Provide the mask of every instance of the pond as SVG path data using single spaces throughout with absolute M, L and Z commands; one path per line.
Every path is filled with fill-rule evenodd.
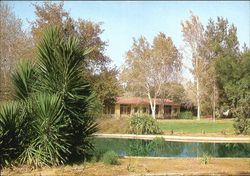
M 112 150 L 116 152 L 120 156 L 142 156 L 165 157 L 201 157 L 206 154 L 212 157 L 231 157 L 250 158 L 250 143 L 210 143 L 188 142 L 177 142 L 165 141 L 161 138 L 156 138 L 153 140 L 129 139 L 125 139 L 99 138 L 95 138 L 94 141 L 95 149 L 95 153 L 100 155 L 107 151 Z

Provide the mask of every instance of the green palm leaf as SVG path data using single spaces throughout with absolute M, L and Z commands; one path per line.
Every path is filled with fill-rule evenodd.
M 21 109 L 19 104 L 15 102 L 8 102 L 6 103 L 1 105 L 0 108 L 0 166 L 9 162 L 12 160 L 15 160 L 22 151 L 24 146 L 25 137 L 27 122 L 25 118 L 25 114 L 23 110 Z
M 70 152 L 68 149 L 70 145 L 66 140 L 67 133 L 63 130 L 66 125 L 64 118 L 61 104 L 61 100 L 58 96 L 54 95 L 43 94 L 39 94 L 33 97 L 32 106 L 31 104 L 34 120 L 32 127 L 34 132 L 34 137 L 29 146 L 22 154 L 20 158 L 22 163 L 25 163 L 37 166 L 50 165 L 57 165 L 65 161 L 65 157 L 62 155 L 66 155 Z
M 21 100 L 25 100 L 29 95 L 31 93 L 32 85 L 34 83 L 35 69 L 34 67 L 31 63 L 27 61 L 23 61 L 17 65 L 16 69 L 12 76 L 12 78 L 14 86 L 14 97 L 17 99 Z

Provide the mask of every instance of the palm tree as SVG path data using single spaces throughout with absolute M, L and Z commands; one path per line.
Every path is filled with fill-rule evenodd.
M 88 83 L 83 78 L 82 72 L 85 58 L 87 54 L 91 52 L 91 49 L 82 50 L 79 46 L 79 42 L 77 38 L 71 37 L 65 38 L 60 30 L 56 27 L 51 27 L 44 32 L 44 36 L 38 47 L 38 60 L 37 64 L 33 65 L 25 63 L 21 64 L 13 75 L 14 88 L 17 101 L 25 111 L 25 118 L 29 125 L 27 132 L 30 139 L 26 140 L 24 150 L 17 160 L 23 163 L 31 164 L 36 166 L 51 165 L 57 165 L 66 161 L 73 161 L 84 158 L 89 150 L 94 148 L 91 141 L 91 136 L 97 130 L 95 121 L 91 113 L 95 107 L 95 96 L 92 92 Z
M 87 150 L 93 147 L 92 144 L 88 138 L 96 131 L 96 125 L 94 120 L 91 116 L 90 113 L 95 104 L 95 98 L 91 91 L 88 83 L 83 78 L 82 72 L 83 68 L 81 63 L 84 62 L 85 56 L 92 50 L 90 49 L 83 51 L 80 47 L 78 39 L 74 37 L 64 38 L 61 32 L 56 28 L 51 28 L 45 32 L 44 38 L 38 47 L 38 53 L 39 62 L 38 66 L 39 80 L 37 86 L 36 85 L 38 91 L 55 94 L 61 98 L 62 102 L 62 107 L 65 121 L 67 125 L 64 130 L 69 134 L 68 141 L 70 145 L 70 152 L 69 159 L 71 160 L 82 159 Z

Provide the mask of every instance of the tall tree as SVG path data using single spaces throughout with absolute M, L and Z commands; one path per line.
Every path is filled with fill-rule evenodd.
M 185 95 L 185 89 L 183 85 L 177 81 L 171 81 L 173 82 L 168 82 L 168 83 L 163 85 L 162 89 L 162 93 L 161 97 L 163 98 L 167 98 L 172 100 L 177 103 L 181 103 L 186 100 Z
M 63 7 L 65 2 L 56 3 L 48 2 L 44 2 L 40 4 L 37 3 L 33 4 L 35 8 L 35 13 L 37 17 L 35 21 L 31 22 L 32 28 L 32 33 L 35 40 L 37 43 L 40 40 L 44 29 L 52 25 L 59 27 L 63 31 L 65 36 L 67 37 L 71 35 L 79 38 L 81 48 L 93 48 L 93 52 L 86 58 L 85 63 L 88 69 L 88 74 L 95 72 L 101 71 L 101 69 L 106 68 L 107 64 L 109 64 L 111 60 L 104 53 L 107 43 L 100 38 L 100 36 L 103 32 L 103 29 L 101 29 L 101 23 L 94 23 L 94 22 L 82 19 L 75 20 L 71 17 L 69 12 L 67 12 Z
M 93 75 L 91 80 L 90 82 L 91 86 L 95 92 L 98 92 L 97 96 L 102 103 L 103 105 L 103 107 L 109 107 L 115 104 L 116 100 L 116 98 L 120 93 L 121 95 L 122 89 L 117 78 L 118 74 L 118 70 L 115 68 L 113 68 L 109 70 L 107 69 L 104 70 L 98 74 Z
M 11 87 L 10 76 L 16 63 L 22 59 L 26 59 L 31 58 L 33 54 L 32 51 L 33 46 L 31 38 L 28 35 L 22 28 L 22 21 L 16 17 L 9 5 L 1 1 L 0 4 L 0 60 L 0 101 L 8 99 L 11 97 Z
M 155 118 L 156 98 L 160 98 L 162 94 L 164 84 L 174 81 L 180 70 L 181 64 L 181 56 L 177 49 L 174 45 L 171 38 L 166 36 L 164 33 L 160 33 L 155 37 L 152 45 L 147 41 L 145 37 L 141 37 L 137 40 L 134 39 L 134 42 L 131 49 L 127 52 L 125 64 L 123 66 L 121 74 L 121 79 L 125 84 L 127 88 L 134 92 L 138 92 L 139 95 L 143 97 L 148 97 L 149 100 L 153 118 Z
M 218 81 L 222 87 L 224 92 L 224 96 L 226 101 L 224 102 L 231 110 L 235 118 L 236 122 L 234 126 L 236 130 L 236 133 L 246 133 L 250 126 L 250 71 L 249 73 L 250 67 L 250 50 L 246 50 L 241 53 L 239 57 L 235 58 L 230 56 L 224 57 L 218 60 L 215 68 L 218 75 L 217 77 Z
M 183 102 L 181 102 L 185 104 L 185 106 L 190 107 L 191 107 L 196 104 L 196 85 L 191 80 L 189 81 L 185 84 L 185 97 Z
M 193 66 L 193 74 L 195 79 L 196 87 L 196 94 L 197 114 L 197 119 L 200 120 L 201 106 L 201 85 L 200 87 L 201 76 L 204 70 L 204 60 L 201 55 L 200 53 L 200 49 L 203 43 L 204 37 L 204 30 L 203 26 L 199 20 L 198 16 L 196 16 L 192 14 L 191 19 L 181 23 L 184 40 L 188 46 L 191 50 L 191 54 Z
M 82 71 L 85 77 L 91 84 L 92 88 L 96 91 L 97 95 L 100 99 L 102 104 L 108 103 L 112 103 L 114 98 L 110 98 L 107 94 L 104 97 L 103 87 L 107 86 L 106 87 L 105 92 L 109 89 L 109 94 L 114 93 L 112 96 L 117 96 L 117 90 L 118 88 L 115 80 L 116 76 L 114 71 L 114 68 L 110 68 L 111 59 L 105 55 L 105 47 L 107 46 L 107 42 L 102 40 L 100 36 L 104 31 L 101 27 L 101 23 L 94 23 L 94 22 L 82 19 L 75 20 L 71 17 L 69 12 L 64 9 L 64 2 L 56 3 L 48 2 L 44 2 L 40 4 L 33 4 L 35 8 L 35 12 L 37 17 L 35 21 L 31 22 L 32 28 L 32 33 L 35 40 L 37 42 L 40 40 L 44 29 L 52 25 L 59 27 L 64 33 L 65 37 L 74 36 L 78 38 L 80 42 L 80 46 L 82 49 L 87 48 L 92 48 L 93 52 L 89 53 L 81 64 L 85 64 Z M 104 82 L 102 77 L 110 77 Z
M 184 39 L 187 43 L 191 49 L 194 66 L 194 74 L 196 81 L 196 91 L 198 111 L 198 117 L 201 110 L 205 113 L 213 113 L 213 118 L 215 121 L 215 117 L 216 107 L 220 96 L 220 103 L 225 101 L 225 92 L 220 84 L 217 80 L 217 73 L 215 69 L 218 60 L 225 57 L 232 57 L 236 58 L 239 54 L 239 45 L 236 32 L 238 31 L 234 25 L 229 25 L 228 20 L 223 18 L 218 17 L 215 23 L 211 18 L 204 30 L 202 24 L 198 21 L 198 17 L 191 15 L 191 21 L 187 21 L 184 23 L 182 23 L 183 29 Z M 194 57 L 197 56 L 197 59 Z
M 210 19 L 206 28 L 204 36 L 204 42 L 202 47 L 201 52 L 205 60 L 205 73 L 202 79 L 203 84 L 208 96 L 204 97 L 211 97 L 204 101 L 211 105 L 213 114 L 213 120 L 215 118 L 216 107 L 220 96 L 220 105 L 223 100 L 225 103 L 225 96 L 223 99 L 223 94 L 225 94 L 218 81 L 216 70 L 215 71 L 216 64 L 219 60 L 225 57 L 230 58 L 228 57 L 237 58 L 239 55 L 239 43 L 237 37 L 237 28 L 233 25 L 229 25 L 228 20 L 218 16 L 216 23 L 211 19 Z

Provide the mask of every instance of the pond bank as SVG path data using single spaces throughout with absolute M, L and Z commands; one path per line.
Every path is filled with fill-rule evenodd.
M 216 143 L 250 143 L 250 137 L 211 137 L 193 136 L 182 136 L 164 135 L 145 135 L 127 134 L 102 134 L 98 133 L 98 134 L 93 135 L 98 138 L 111 138 L 130 139 L 138 139 L 151 140 L 157 137 L 161 137 L 162 138 L 166 141 L 185 142 L 197 142 Z
M 121 175 L 125 176 L 160 175 L 213 175 L 250 175 L 250 159 L 223 159 L 211 158 L 207 164 L 203 164 L 200 158 L 196 159 L 192 158 L 158 159 L 132 158 L 119 158 L 120 165 L 105 165 L 101 162 L 91 163 L 88 162 L 79 164 L 69 165 L 54 167 L 46 167 L 39 169 L 33 169 L 25 167 L 7 168 L 3 170 L 2 174 L 5 176 L 70 176 L 101 176 L 114 176 Z

